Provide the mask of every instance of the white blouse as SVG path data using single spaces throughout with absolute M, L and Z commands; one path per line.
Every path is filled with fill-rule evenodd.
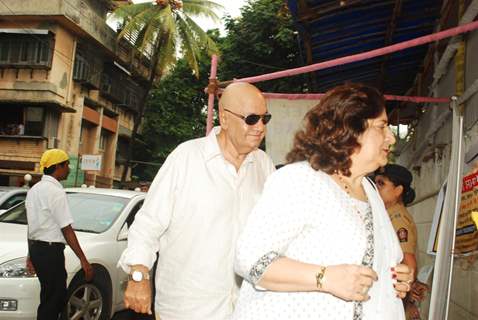
M 320 265 L 361 264 L 366 248 L 366 232 L 361 215 L 368 209 L 369 204 L 352 198 L 346 193 L 326 174 L 311 168 L 308 162 L 299 162 L 282 168 L 270 176 L 265 185 L 263 194 L 250 216 L 245 228 L 238 241 L 236 252 L 235 269 L 237 273 L 245 278 L 232 319 L 328 319 L 353 319 L 354 302 L 347 302 L 329 294 L 316 292 L 278 292 L 268 291 L 254 285 L 258 283 L 265 269 L 277 256 L 283 256 L 303 262 Z M 393 286 L 390 268 L 396 266 L 402 259 L 402 253 L 381 199 L 372 185 L 365 178 L 362 183 L 367 194 L 373 214 L 374 236 L 374 269 L 378 274 L 379 279 L 369 291 L 371 299 L 363 304 L 363 319 L 392 320 L 405 319 L 401 299 L 397 298 Z

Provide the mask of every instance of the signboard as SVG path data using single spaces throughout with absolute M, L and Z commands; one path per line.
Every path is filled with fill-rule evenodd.
M 472 211 L 478 211 L 478 172 L 476 172 L 463 178 L 463 184 L 462 188 L 460 210 L 457 221 L 455 248 L 455 253 L 461 255 L 469 255 L 478 252 L 478 231 L 472 219 Z
M 81 170 L 90 171 L 100 171 L 101 169 L 102 156 L 100 155 L 82 155 L 81 160 Z
M 470 255 L 478 252 L 478 232 L 477 227 L 472 218 L 472 212 L 478 211 L 478 172 L 465 176 L 463 179 L 461 194 L 460 210 L 457 216 L 455 247 L 454 251 L 455 255 L 462 256 Z M 437 251 L 438 239 L 439 235 L 438 232 L 441 219 L 444 202 L 444 196 L 446 189 L 446 184 L 444 184 L 441 189 L 438 197 L 433 220 L 427 248 L 427 252 L 434 255 Z

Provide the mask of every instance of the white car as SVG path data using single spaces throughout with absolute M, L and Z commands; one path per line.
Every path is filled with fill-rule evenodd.
M 136 213 L 144 201 L 145 193 L 125 190 L 70 188 L 66 190 L 74 222 L 73 227 L 83 250 L 90 263 L 95 267 L 95 279 L 90 283 L 85 282 L 79 260 L 68 245 L 65 250 L 65 262 L 68 275 L 67 282 L 68 286 L 67 305 L 63 314 L 63 319 L 89 319 L 93 320 L 108 319 L 117 311 L 123 308 L 123 297 L 128 276 L 116 266 L 122 251 L 126 248 L 128 227 L 133 221 Z M 0 218 L 0 320 L 23 319 L 36 319 L 36 312 L 39 302 L 40 286 L 37 278 L 28 274 L 25 265 L 27 253 L 27 224 L 24 202 L 5 212 Z
M 16 187 L 10 187 L 0 186 L 0 215 L 1 215 L 10 208 L 25 200 L 28 189 L 24 188 Z

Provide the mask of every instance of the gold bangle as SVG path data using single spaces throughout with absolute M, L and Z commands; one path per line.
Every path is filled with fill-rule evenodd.
M 323 279 L 325 275 L 326 268 L 325 266 L 321 266 L 319 271 L 315 274 L 316 282 L 317 289 L 321 290 L 323 286 Z

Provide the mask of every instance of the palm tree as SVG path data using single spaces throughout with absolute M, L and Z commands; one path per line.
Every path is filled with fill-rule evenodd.
M 222 6 L 212 1 L 206 0 L 154 0 L 156 1 L 121 6 L 113 12 L 113 17 L 122 22 L 122 29 L 118 36 L 118 40 L 123 38 L 130 42 L 144 55 L 149 57 L 150 61 L 147 80 L 143 88 L 144 92 L 139 100 L 139 110 L 135 117 L 131 140 L 126 157 L 126 161 L 121 180 L 124 185 L 132 155 L 132 147 L 137 137 L 139 127 L 145 111 L 147 97 L 154 84 L 158 83 L 169 67 L 175 64 L 178 53 L 185 58 L 193 71 L 197 76 L 199 72 L 198 60 L 199 56 L 205 53 L 210 54 L 218 52 L 214 42 L 191 17 L 206 17 L 215 21 L 219 20 L 216 10 L 223 10 Z

